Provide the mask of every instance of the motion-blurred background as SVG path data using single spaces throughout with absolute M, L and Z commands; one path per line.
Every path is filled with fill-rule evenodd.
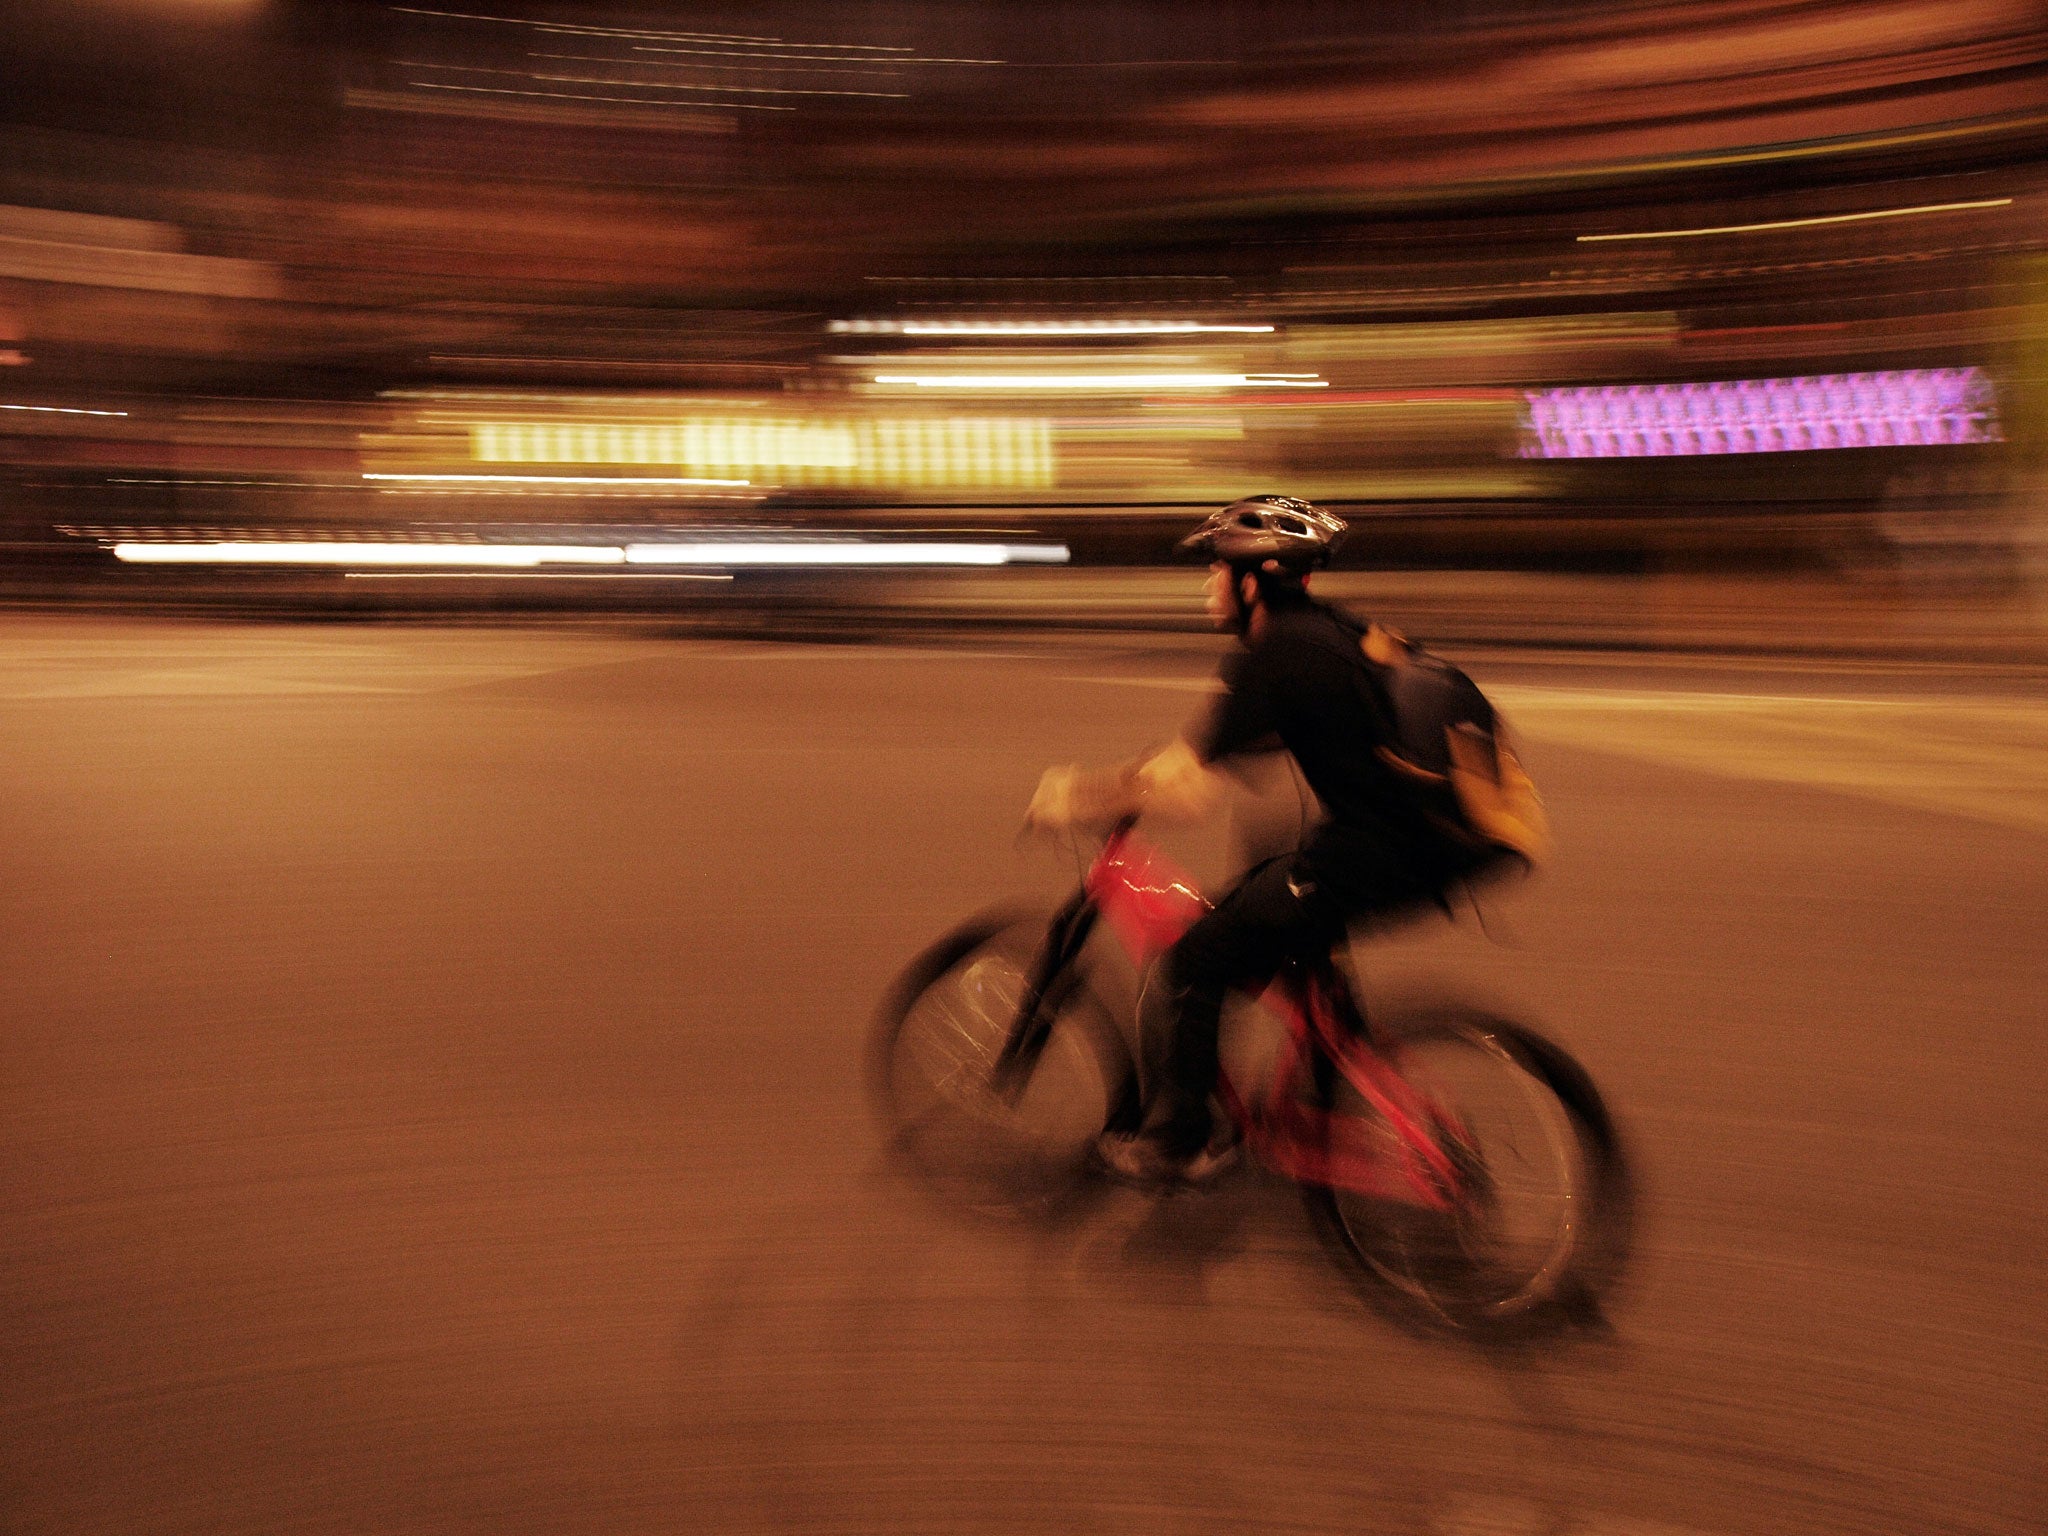
M 1729 645 L 1763 640 L 1793 602 L 1848 643 L 2040 644 L 2048 34 L 2032 0 L 1842 4 L 1089 4 L 403 5 L 301 0 L 83 0 L 18 8 L 0 47 L 7 82 L 0 175 L 0 502 L 10 595 L 368 609 L 650 606 L 705 623 L 1033 620 L 1195 623 L 1189 601 L 1146 577 L 1192 509 L 1262 489 L 1323 499 L 1362 526 L 1345 562 L 1438 631 L 1619 640 L 1687 625 Z M 882 571 L 829 574 L 872 539 L 912 545 Z M 331 546 L 453 544 L 425 555 Z
M 0 27 L 0 1530 L 19 1536 L 1361 1532 L 1382 1536 L 2035 1536 L 2047 1511 L 2042 985 L 2048 974 L 2048 21 L 2039 0 L 1032 0 L 11 0 Z M 1313 1241 L 1291 1187 L 1251 1169 L 1199 1201 L 1113 1193 L 1066 1228 L 972 1224 L 887 1176 L 861 1082 L 872 1009 L 904 962 L 978 906 L 1065 895 L 1074 859 L 1013 838 L 1045 765 L 1126 759 L 1199 709 L 1221 649 L 1172 542 L 1221 501 L 1264 491 L 1323 500 L 1355 530 L 1318 589 L 1444 648 L 1507 710 L 1559 833 L 1554 865 L 1480 913 L 1357 946 L 1368 1001 L 1427 985 L 1525 1016 L 1584 1062 L 1630 1138 L 1642 1193 L 1634 1265 L 1597 1326 L 1507 1350 L 1407 1332 L 1364 1301 Z M 1311 809 L 1279 770 L 1172 852 L 1213 883 L 1249 841 L 1297 837 Z

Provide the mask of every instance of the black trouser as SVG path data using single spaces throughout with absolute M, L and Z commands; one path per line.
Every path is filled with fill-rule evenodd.
M 1430 901 L 1475 864 L 1469 855 L 1441 844 L 1400 844 L 1370 835 L 1330 830 L 1302 851 L 1257 865 L 1166 953 L 1142 1022 L 1147 1065 L 1145 1129 L 1176 1157 L 1200 1151 L 1211 1135 L 1210 1097 L 1216 1086 L 1221 1007 L 1229 990 L 1263 987 L 1290 958 L 1312 959 L 1328 953 L 1355 919 Z

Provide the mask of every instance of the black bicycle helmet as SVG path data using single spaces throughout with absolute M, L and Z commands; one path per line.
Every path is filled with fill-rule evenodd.
M 1262 495 L 1242 499 L 1210 515 L 1195 532 L 1181 542 L 1179 549 L 1247 570 L 1276 569 L 1299 574 L 1327 564 L 1347 529 L 1344 521 L 1305 500 L 1277 495 Z

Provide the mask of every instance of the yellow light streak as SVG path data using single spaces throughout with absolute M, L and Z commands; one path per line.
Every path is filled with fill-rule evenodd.
M 407 571 L 345 572 L 345 579 L 374 580 L 542 580 L 588 582 L 601 581 L 646 582 L 684 581 L 729 582 L 735 579 L 729 572 L 604 571 L 551 572 L 522 570 L 518 571 Z
M 1048 487 L 1056 481 L 1051 422 L 1041 418 L 982 418 L 946 415 L 857 418 L 743 416 L 627 421 L 489 421 L 468 423 L 472 459 L 489 464 L 611 464 L 680 467 L 801 485 L 995 485 L 1017 488 Z
M 1944 212 L 1984 209 L 2011 205 L 2013 198 L 2000 198 L 1914 206 L 1854 213 L 1734 225 L 1658 231 L 1579 235 L 1577 243 L 1592 243 L 1691 237 L 1744 232 L 1753 232 L 1858 222 Z
M 512 483 L 549 486 L 612 487 L 627 489 L 662 486 L 719 487 L 748 487 L 749 480 L 714 478 L 488 474 L 482 473 L 421 473 L 365 472 L 361 478 L 371 481 L 438 483 Z
M 1270 324 L 1237 324 L 1135 319 L 1131 320 L 1061 320 L 1045 321 L 951 320 L 835 320 L 828 323 L 828 331 L 839 334 L 972 335 L 1117 335 L 1209 333 L 1270 334 L 1277 328 Z

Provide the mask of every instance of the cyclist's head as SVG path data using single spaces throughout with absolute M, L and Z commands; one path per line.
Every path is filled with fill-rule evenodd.
M 1307 501 L 1276 495 L 1262 495 L 1239 500 L 1210 515 L 1179 547 L 1229 569 L 1230 602 L 1235 614 L 1234 627 L 1241 629 L 1248 619 L 1243 610 L 1243 576 L 1253 576 L 1260 600 L 1274 606 L 1305 599 L 1307 573 L 1328 563 L 1347 526 L 1342 520 Z

